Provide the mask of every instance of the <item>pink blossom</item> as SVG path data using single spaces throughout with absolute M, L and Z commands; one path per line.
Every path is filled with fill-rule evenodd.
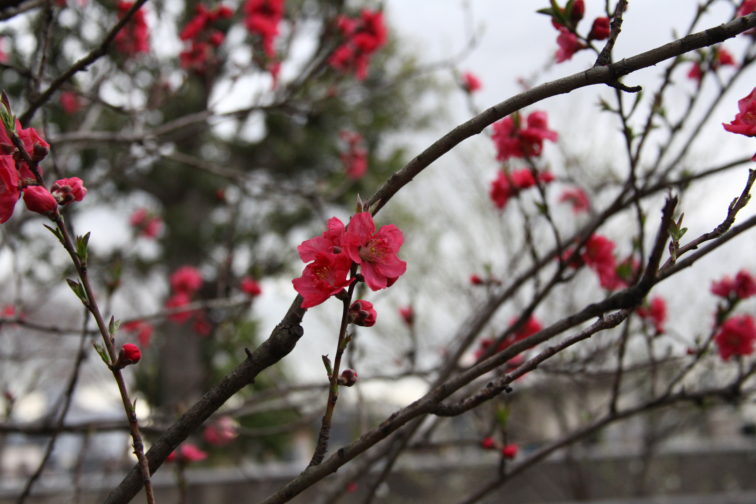
M 535 179 L 531 171 L 526 168 L 517 170 L 513 170 L 510 174 L 511 182 L 514 188 L 518 190 L 532 187 L 536 185 Z
M 691 67 L 687 75 L 688 78 L 696 81 L 700 84 L 703 77 L 703 71 L 700 62 L 694 62 Z
M 337 21 L 337 27 L 345 41 L 335 49 L 328 60 L 328 64 L 337 71 L 344 73 L 354 73 L 359 80 L 364 80 L 367 75 L 367 69 L 371 56 L 386 43 L 387 35 L 382 12 L 364 9 L 359 18 L 347 18 L 341 15 Z
M 750 273 L 746 270 L 740 270 L 735 276 L 733 288 L 735 295 L 738 299 L 745 299 L 750 297 L 756 295 L 756 281 Z
M 196 268 L 189 266 L 182 266 L 173 273 L 170 278 L 170 283 L 172 290 L 176 293 L 184 293 L 190 296 L 196 292 L 202 286 L 203 280 L 200 272 Z
M 177 450 L 171 453 L 166 459 L 168 461 L 172 461 L 176 460 L 182 462 L 195 462 L 204 460 L 208 457 L 207 453 L 195 445 L 189 442 L 185 442 L 179 446 Z
M 756 136 L 756 88 L 753 88 L 749 95 L 738 101 L 739 111 L 731 123 L 722 125 L 727 131 L 740 134 L 747 136 Z
M 63 110 L 66 114 L 71 115 L 75 114 L 80 109 L 81 105 L 77 94 L 73 92 L 69 91 L 65 91 L 60 94 L 59 101 L 61 106 Z
M 140 236 L 152 239 L 156 238 L 159 234 L 162 227 L 162 219 L 158 216 L 150 212 L 144 208 L 139 208 L 132 213 L 129 222 L 130 224 Z
M 616 261 L 613 252 L 615 246 L 614 242 L 603 236 L 599 235 L 592 235 L 587 242 L 581 257 L 585 264 L 596 272 L 599 278 L 600 285 L 605 288 L 610 290 L 614 290 L 625 285 L 616 273 Z
M 194 332 L 201 336 L 205 337 L 210 335 L 213 330 L 213 326 L 208 320 L 204 313 L 200 311 L 194 311 L 194 318 L 192 324 L 192 328 Z
M 23 192 L 23 198 L 27 208 L 32 211 L 45 215 L 51 214 L 57 211 L 58 204 L 55 198 L 47 189 L 42 186 L 34 185 L 36 186 L 27 186 Z
M 649 303 L 641 306 L 637 308 L 636 313 L 642 318 L 650 322 L 653 326 L 657 334 L 665 333 L 664 326 L 667 314 L 666 305 L 665 301 L 661 296 L 656 296 L 651 299 Z
M 731 53 L 728 50 L 721 46 L 714 49 L 715 53 L 715 57 L 713 65 L 714 68 L 717 68 L 721 66 L 730 66 L 737 67 L 738 65 Z
M 368 166 L 367 163 L 367 151 L 364 146 L 362 137 L 359 133 L 347 131 L 342 131 L 339 135 L 341 139 L 346 143 L 345 148 L 340 152 L 340 157 L 346 173 L 348 177 L 354 180 L 360 179 L 366 174 Z
M 518 113 L 512 114 L 493 124 L 494 131 L 492 138 L 497 149 L 497 160 L 505 161 L 512 157 L 519 158 L 541 155 L 544 140 L 557 141 L 558 133 L 548 129 L 547 114 L 542 111 L 535 111 L 529 115 L 526 122 L 527 126 L 522 129 L 522 116 Z
M 497 208 L 502 209 L 506 207 L 509 199 L 513 196 L 514 192 L 507 176 L 503 171 L 499 171 L 496 179 L 492 181 L 489 193 L 490 198 Z
M 752 355 L 754 348 L 754 342 L 756 342 L 756 325 L 753 318 L 749 315 L 741 315 L 728 318 L 722 325 L 714 340 L 718 346 L 720 357 L 724 360 L 729 360 L 733 355 L 738 356 Z
M 414 323 L 414 318 L 415 316 L 413 308 L 411 306 L 399 307 L 399 313 L 402 319 L 407 326 L 411 327 Z
M 0 155 L 0 223 L 4 223 L 8 221 L 12 215 L 16 204 L 20 196 L 18 172 L 11 156 L 5 155 Z
M 274 45 L 276 37 L 279 35 L 279 24 L 283 18 L 284 10 L 284 0 L 246 0 L 243 7 L 245 18 L 245 25 L 248 31 L 260 39 L 265 55 L 269 58 L 274 58 L 276 54 Z
M 141 347 L 146 348 L 149 346 L 154 329 L 152 325 L 142 320 L 135 320 L 124 323 L 121 327 L 122 330 L 130 333 L 135 334 Z
M 190 304 L 191 300 L 189 295 L 184 292 L 177 292 L 168 299 L 165 304 L 165 308 L 172 311 Z M 182 323 L 191 318 L 193 311 L 188 309 L 186 310 L 178 310 L 168 315 L 168 319 L 177 323 Z
M 51 186 L 51 192 L 59 204 L 66 205 L 74 201 L 82 201 L 87 194 L 87 190 L 82 181 L 79 177 L 70 177 L 72 178 L 59 179 Z
M 576 35 L 565 28 L 561 28 L 557 39 L 557 43 L 559 47 L 555 55 L 555 59 L 557 63 L 560 63 L 571 59 L 576 52 L 585 48 Z
M 249 296 L 253 298 L 259 296 L 262 292 L 262 290 L 258 283 L 251 277 L 244 277 L 240 283 L 240 288 L 242 292 Z
M 737 11 L 737 16 L 745 16 L 751 13 L 756 10 L 756 0 L 744 0 L 740 6 Z
M 514 335 L 514 341 L 519 341 L 527 338 L 539 332 L 542 328 L 541 324 L 536 317 L 531 315 L 522 325 L 517 331 Z M 514 325 L 517 320 L 517 316 L 510 321 L 510 327 Z
M 353 261 L 361 266 L 361 271 L 366 283 L 371 290 L 377 290 L 385 288 L 393 284 L 396 279 L 406 271 L 406 263 L 398 258 L 397 254 L 403 242 L 403 233 L 394 225 L 386 225 L 376 232 L 371 212 L 361 212 L 352 217 L 342 240 L 346 253 Z
M 149 30 L 143 8 L 139 8 L 130 19 L 115 36 L 114 42 L 116 49 L 127 57 L 131 57 L 143 53 L 148 53 L 150 49 L 149 36 Z M 122 19 L 135 3 L 128 1 L 119 1 L 117 4 L 118 18 Z
M 211 445 L 220 446 L 226 445 L 238 437 L 238 423 L 232 418 L 228 416 L 222 416 L 205 428 L 203 434 L 203 439 Z
M 306 266 L 301 277 L 294 279 L 292 282 L 296 291 L 303 297 L 302 308 L 309 308 L 320 304 L 349 285 L 351 281 L 347 277 L 353 261 L 345 254 L 324 253 L 316 256 L 314 261 Z
M 480 90 L 482 88 L 482 84 L 479 78 L 474 74 L 470 72 L 464 72 L 462 75 L 462 86 L 465 91 L 470 94 Z
M 733 297 L 735 299 L 744 299 L 756 295 L 756 281 L 750 273 L 745 269 L 739 271 L 734 279 L 727 275 L 717 281 L 712 282 L 710 290 L 713 294 L 726 299 Z
M 571 205 L 573 213 L 577 214 L 588 210 L 590 206 L 589 199 L 583 190 L 579 188 L 568 188 L 563 191 L 559 198 L 559 203 L 568 203 Z

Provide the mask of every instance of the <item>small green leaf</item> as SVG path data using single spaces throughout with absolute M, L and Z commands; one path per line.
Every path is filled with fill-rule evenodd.
M 77 254 L 82 263 L 86 263 L 88 256 L 88 243 L 90 236 L 89 232 L 84 235 L 76 237 L 76 244 Z
M 72 279 L 66 279 L 68 284 L 80 300 L 86 305 L 88 304 L 86 293 L 82 285 L 78 282 Z
M 99 344 L 93 342 L 93 346 L 95 350 L 101 358 L 106 365 L 110 366 L 111 364 L 109 356 L 107 352 L 103 346 Z
M 504 406 L 499 406 L 496 411 L 496 419 L 498 423 L 502 429 L 506 428 L 508 422 L 509 416 L 509 412 L 508 408 Z
M 45 224 L 44 227 L 48 229 L 60 242 L 61 244 L 65 244 L 63 236 L 60 230 L 59 229 Z
M 121 323 L 121 321 L 120 320 L 116 320 L 113 316 L 111 316 L 108 328 L 111 338 L 114 338 L 116 333 L 120 327 Z

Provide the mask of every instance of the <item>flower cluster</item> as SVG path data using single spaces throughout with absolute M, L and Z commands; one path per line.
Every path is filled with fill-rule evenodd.
M 340 158 L 343 166 L 348 177 L 354 180 L 360 179 L 366 174 L 368 166 L 367 163 L 367 151 L 363 144 L 363 138 L 359 133 L 347 131 L 341 131 L 339 134 L 340 139 L 345 143 L 340 153 Z
M 583 38 L 578 32 L 578 25 L 585 15 L 585 0 L 569 0 L 564 7 L 558 6 L 555 1 L 551 1 L 552 7 L 541 9 L 537 12 L 550 16 L 552 25 L 559 33 L 557 37 L 558 48 L 555 54 L 556 63 L 560 63 L 571 59 L 575 53 L 588 47 L 585 42 L 593 40 L 604 40 L 610 37 L 611 31 L 611 20 L 607 17 L 596 17 L 592 23 L 589 33 Z
M 504 118 L 494 124 L 492 138 L 497 150 L 497 160 L 505 161 L 511 158 L 520 158 L 540 156 L 543 149 L 544 140 L 558 141 L 558 133 L 548 129 L 548 119 L 545 111 L 536 111 L 527 116 L 526 127 L 522 127 L 522 116 L 517 112 Z
M 723 124 L 726 131 L 752 137 L 756 136 L 756 88 L 753 88 L 749 95 L 739 100 L 738 105 L 739 111 L 733 120 L 728 124 Z M 756 160 L 756 154 L 753 159 Z
M 538 319 L 534 316 L 530 316 L 521 326 L 517 331 L 506 338 L 497 346 L 494 353 L 498 353 L 504 350 L 516 342 L 523 340 L 542 330 L 542 325 Z M 474 353 L 474 359 L 479 360 L 487 354 L 494 343 L 494 339 L 486 338 L 480 341 L 479 346 Z M 515 367 L 522 363 L 524 359 L 522 355 L 518 355 L 507 363 L 511 367 Z M 518 318 L 513 318 L 508 326 L 512 327 L 516 322 Z
M 488 450 L 500 450 L 501 454 L 507 459 L 511 459 L 515 458 L 519 450 L 518 445 L 512 443 L 499 447 L 495 439 L 491 437 L 486 437 L 481 440 L 480 443 L 481 448 Z
M 397 253 L 403 242 L 402 232 L 395 225 L 385 225 L 377 231 L 370 212 L 361 212 L 351 217 L 348 228 L 336 217 L 329 219 L 326 231 L 321 235 L 303 242 L 298 248 L 298 252 L 303 262 L 308 263 L 303 272 L 302 276 L 293 280 L 294 289 L 303 297 L 302 308 L 310 308 L 323 302 L 331 296 L 336 294 L 356 280 L 356 276 L 348 276 L 353 264 L 359 264 L 362 277 L 369 288 L 375 291 L 391 286 L 406 270 L 406 263 L 398 258 Z
M 37 177 L 34 172 L 35 168 L 41 175 L 41 169 L 36 165 L 45 158 L 49 151 L 49 144 L 32 128 L 21 129 L 20 123 L 16 120 L 15 133 L 23 146 L 24 153 L 18 150 L 5 129 L 0 127 L 0 223 L 7 222 L 12 215 L 17 202 L 22 193 L 25 204 L 29 210 L 46 215 L 57 213 L 58 205 L 65 205 L 83 199 L 87 191 L 79 177 L 59 179 L 48 189 L 41 185 L 37 185 Z M 34 166 L 30 167 L 29 160 Z
M 114 41 L 115 49 L 127 57 L 132 57 L 142 53 L 148 53 L 150 49 L 149 34 L 149 29 L 146 20 L 145 13 L 143 8 L 139 8 L 132 17 L 121 29 L 116 35 Z M 135 2 L 125 1 L 119 1 L 117 4 L 118 20 L 122 19 L 133 6 Z
M 713 48 L 710 52 L 701 50 L 699 53 L 699 60 L 693 63 L 687 75 L 691 79 L 696 81 L 700 84 L 706 71 L 715 71 L 724 66 L 730 66 L 737 67 L 738 65 L 731 53 L 724 48 L 720 46 Z
M 387 32 L 384 24 L 382 12 L 363 9 L 359 17 L 352 18 L 345 16 L 339 16 L 337 20 L 337 27 L 344 40 L 334 51 L 327 61 L 331 67 L 342 73 L 354 73 L 359 80 L 364 80 L 367 75 L 367 70 L 371 56 L 387 42 Z
M 573 258 L 568 265 L 573 268 L 578 268 L 585 264 L 597 274 L 601 286 L 609 290 L 615 290 L 627 286 L 628 281 L 632 279 L 640 265 L 633 257 L 629 257 L 618 264 L 614 253 L 615 243 L 604 236 L 594 234 L 589 237 L 583 250 L 577 258 L 573 257 L 573 250 L 569 249 L 563 254 L 562 258 L 567 261 L 571 256 Z
M 724 360 L 728 360 L 733 356 L 741 356 L 752 355 L 756 341 L 756 325 L 752 316 L 746 314 L 744 315 L 734 316 L 724 321 L 719 331 L 715 336 L 714 340 L 717 344 L 720 356 Z
M 284 14 L 284 0 L 246 0 L 243 8 L 245 16 L 245 25 L 248 31 L 253 35 L 259 37 L 259 39 L 266 57 L 271 60 L 275 59 L 276 53 L 274 45 L 276 37 L 279 35 L 279 26 Z
M 636 312 L 638 316 L 652 324 L 657 334 L 661 334 L 665 332 L 664 326 L 667 314 L 666 303 L 664 299 L 659 296 L 655 296 L 647 303 L 637 308 Z
M 163 222 L 161 218 L 144 208 L 139 208 L 132 213 L 129 220 L 131 226 L 138 236 L 153 239 L 157 237 L 161 231 Z
M 508 173 L 504 171 L 499 171 L 497 178 L 492 181 L 489 194 L 490 198 L 496 207 L 504 210 L 510 198 L 517 196 L 523 190 L 536 186 L 536 179 L 530 169 L 524 168 L 523 169 L 513 170 Z M 547 183 L 553 181 L 553 176 L 549 171 L 538 174 L 539 180 L 543 183 Z
M 756 295 L 756 279 L 746 270 L 741 270 L 736 275 L 734 279 L 726 275 L 721 279 L 712 283 L 710 290 L 715 295 L 731 301 L 742 300 Z
M 182 67 L 201 74 L 205 73 L 209 61 L 213 61 L 215 49 L 223 43 L 227 26 L 223 27 L 223 21 L 229 19 L 233 16 L 233 10 L 227 6 L 219 5 L 214 9 L 210 10 L 202 4 L 197 4 L 195 16 L 188 22 L 179 35 L 181 40 L 187 44 L 180 54 L 180 63 Z
M 141 320 L 132 320 L 121 325 L 121 329 L 126 332 L 136 335 L 139 345 L 144 348 L 149 347 L 154 330 L 153 325 Z
M 211 325 L 207 321 L 203 312 L 196 310 L 176 310 L 187 305 L 191 302 L 192 298 L 202 286 L 204 281 L 200 273 L 196 268 L 189 266 L 182 266 L 171 275 L 169 280 L 171 287 L 172 294 L 166 302 L 165 307 L 173 312 L 167 316 L 172 321 L 178 323 L 183 323 L 193 318 L 193 328 L 199 335 L 206 336 L 211 333 L 212 329 Z

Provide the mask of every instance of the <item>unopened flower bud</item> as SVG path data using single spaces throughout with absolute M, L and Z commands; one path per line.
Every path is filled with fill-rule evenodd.
M 26 187 L 23 192 L 23 198 L 26 205 L 29 210 L 45 215 L 48 215 L 56 211 L 58 204 L 56 200 L 50 192 L 42 186 L 35 185 Z
M 376 311 L 373 307 L 372 303 L 364 300 L 357 300 L 350 306 L 348 314 L 350 322 L 356 325 L 368 327 L 373 326 L 376 321 L 377 315 Z
M 341 374 L 338 379 L 338 384 L 344 386 L 349 387 L 353 386 L 356 382 L 358 378 L 357 372 L 351 369 L 345 369 Z
M 481 449 L 482 448 L 487 450 L 491 450 L 496 448 L 496 444 L 495 440 L 491 437 L 484 437 L 480 442 Z
M 512 459 L 515 458 L 518 452 L 518 445 L 514 444 L 508 444 L 503 447 L 502 446 L 501 452 L 504 457 L 508 459 Z
M 34 161 L 38 162 L 42 160 L 46 157 L 49 152 L 48 148 L 40 144 L 34 144 L 32 152 L 30 157 Z
M 138 346 L 134 344 L 127 343 L 122 346 L 117 360 L 113 367 L 115 369 L 121 369 L 126 366 L 137 363 L 141 358 L 141 352 Z

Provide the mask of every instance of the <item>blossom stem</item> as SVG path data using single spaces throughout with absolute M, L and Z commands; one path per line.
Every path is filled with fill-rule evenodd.
M 52 218 L 61 234 L 63 245 L 70 257 L 76 269 L 86 296 L 85 306 L 92 314 L 101 335 L 111 363 L 115 363 L 118 357 L 113 338 L 97 304 L 88 274 L 87 265 L 79 256 L 63 219 L 59 214 L 55 214 Z M 144 447 L 133 402 L 130 398 L 121 370 L 113 366 L 109 366 L 118 387 L 129 425 L 134 451 L 141 469 L 143 483 L 148 504 L 155 504 L 155 499 L 151 482 L 148 463 L 144 453 Z
M 332 419 L 338 397 L 339 387 L 338 380 L 342 358 L 349 341 L 347 337 L 348 320 L 349 322 L 348 314 L 355 287 L 358 282 L 352 282 L 347 291 L 346 295 L 342 301 L 343 305 L 342 316 L 338 339 L 336 352 L 329 378 L 330 385 L 326 408 L 326 410 L 322 418 L 321 426 L 315 451 L 308 466 L 314 466 L 320 464 L 324 458 L 327 451 Z M 352 277 L 355 276 L 356 265 L 352 266 Z

